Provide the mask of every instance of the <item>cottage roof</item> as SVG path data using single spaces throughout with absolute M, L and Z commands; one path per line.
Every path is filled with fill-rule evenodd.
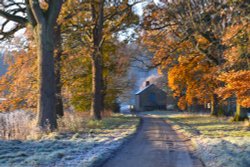
M 143 92 L 153 85 L 155 84 L 151 84 L 147 86 L 141 90 L 139 90 L 139 91 L 135 93 L 137 95 Z

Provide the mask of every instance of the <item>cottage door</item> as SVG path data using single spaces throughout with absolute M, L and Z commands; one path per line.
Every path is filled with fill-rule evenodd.
M 157 105 L 157 103 L 156 94 L 154 93 L 150 93 L 149 98 L 149 99 L 151 103 L 151 104 L 156 105 Z

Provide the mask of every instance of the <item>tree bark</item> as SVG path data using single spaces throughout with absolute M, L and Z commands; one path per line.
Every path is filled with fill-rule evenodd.
M 102 75 L 102 80 L 101 84 L 102 82 L 102 87 L 101 94 L 102 98 L 101 111 L 104 112 L 106 112 L 104 110 L 106 109 L 105 102 L 106 95 L 107 85 L 108 84 L 106 80 L 107 79 L 104 79 L 103 73 Z M 103 63 L 102 66 L 102 71 L 104 67 L 103 68 Z
M 95 25 L 93 29 L 93 48 L 94 50 L 92 56 L 92 97 L 91 112 L 90 114 L 92 118 L 97 120 L 101 120 L 101 113 L 104 109 L 104 99 L 103 92 L 104 88 L 103 79 L 103 58 L 101 48 L 102 48 L 103 38 L 103 34 L 104 14 L 104 0 L 100 0 L 97 2 L 98 1 L 94 2 L 94 0 L 91 5 L 92 9 L 92 18 L 95 23 Z
M 62 43 L 61 32 L 61 28 L 59 24 L 56 28 L 55 33 L 55 43 L 56 48 L 55 59 L 55 73 L 56 91 L 56 113 L 57 117 L 62 117 L 64 116 L 64 112 L 62 96 L 62 91 L 61 74 L 61 67 L 62 49 Z
M 192 112 L 192 105 L 187 105 L 187 110 L 188 112 Z
M 9 21 L 13 21 L 18 23 L 16 27 L 7 32 L 10 35 L 14 34 L 20 28 L 25 27 L 29 22 L 32 26 L 37 46 L 38 66 L 38 87 L 39 91 L 38 95 L 37 120 L 37 125 L 43 129 L 49 126 L 51 130 L 56 129 L 57 127 L 55 107 L 56 101 L 55 92 L 56 92 L 54 64 L 54 39 L 53 41 L 54 26 L 56 25 L 57 19 L 61 10 L 62 5 L 64 1 L 62 0 L 58 0 L 46 1 L 49 8 L 45 9 L 42 8 L 39 0 L 23 0 L 21 6 L 13 2 L 8 7 L 4 7 L 0 9 L 0 15 Z M 19 7 L 18 12 L 11 10 L 3 10 L 6 9 L 12 9 L 12 6 L 16 5 Z M 19 14 L 24 13 L 23 16 Z
M 91 117 L 96 120 L 101 120 L 101 113 L 103 109 L 103 102 L 102 87 L 103 83 L 102 85 L 103 78 L 102 73 L 102 63 L 100 55 L 97 54 L 99 53 L 94 53 L 94 55 L 92 57 L 92 95 L 93 93 L 91 108 Z
M 56 95 L 55 97 L 56 89 L 55 79 L 54 56 L 54 41 L 53 37 L 54 29 L 58 17 L 64 0 L 48 1 L 48 8 L 46 11 L 42 9 L 38 0 L 26 0 L 27 10 L 29 14 L 27 15 L 32 15 L 31 22 L 35 32 L 35 37 L 37 41 L 38 65 L 38 79 L 39 83 L 38 104 L 37 111 L 38 109 L 37 117 L 38 115 L 37 125 L 43 129 L 43 130 L 49 127 L 52 131 L 57 128 L 56 111 Z
M 52 130 L 56 129 L 57 127 L 55 107 L 56 100 L 55 93 L 56 92 L 54 68 L 54 47 L 53 34 L 52 36 L 53 31 L 53 27 L 51 27 L 45 24 L 38 24 L 35 28 L 36 38 L 37 36 L 38 62 L 38 76 L 39 84 L 38 107 L 38 114 L 37 125 L 40 127 L 44 128 L 48 127 Z
M 231 103 L 232 99 L 233 98 L 228 98 L 227 101 L 226 112 L 226 116 L 233 116 L 232 110 L 233 112 L 232 101 Z
M 249 120 L 248 116 L 248 112 L 249 108 L 245 108 L 241 107 L 241 106 L 238 101 L 237 99 L 236 104 L 236 110 L 234 118 L 234 121 L 240 121 Z
M 211 106 L 210 114 L 213 116 L 218 116 L 218 112 L 219 108 L 218 98 L 216 94 L 214 94 L 211 100 L 211 104 L 210 108 Z

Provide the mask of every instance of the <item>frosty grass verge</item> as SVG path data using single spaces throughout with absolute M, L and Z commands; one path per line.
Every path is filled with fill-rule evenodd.
M 166 119 L 168 123 L 170 123 L 174 129 L 182 133 L 190 138 L 196 149 L 196 154 L 204 163 L 206 167 L 250 167 L 250 134 L 249 127 L 244 127 L 243 123 L 233 123 L 229 121 L 225 118 L 219 119 L 205 115 L 185 114 L 181 113 L 181 114 L 170 112 L 158 112 L 154 113 L 148 113 Z
M 22 141 L 18 140 L 12 140 L 8 141 L 0 140 L 0 167 L 16 166 L 14 167 L 23 166 L 27 167 L 36 166 L 40 166 L 44 167 L 51 166 L 79 166 L 90 167 L 108 158 L 114 151 L 120 147 L 123 142 L 127 140 L 127 138 L 135 132 L 137 127 L 139 123 L 139 119 L 131 116 L 119 116 L 115 121 L 117 126 L 109 128 L 103 128 L 92 130 L 88 133 L 77 133 L 57 134 L 53 135 L 53 133 L 46 137 L 40 140 L 26 140 Z

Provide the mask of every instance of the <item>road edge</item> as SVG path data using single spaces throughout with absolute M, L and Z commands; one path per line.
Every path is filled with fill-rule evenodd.
M 141 117 L 137 116 L 139 118 L 139 122 L 134 133 L 131 134 L 124 138 L 123 139 L 122 144 L 115 149 L 111 151 L 107 157 L 98 159 L 94 162 L 93 163 L 90 167 L 99 167 L 103 166 L 106 162 L 113 158 L 116 153 L 118 152 L 128 143 L 136 136 L 141 129 L 143 123 L 143 119 Z
M 190 139 L 186 141 L 185 142 L 190 153 L 190 156 L 195 158 L 199 160 L 200 161 L 202 166 L 205 167 L 206 167 L 205 163 L 204 162 L 197 154 L 197 146 L 196 148 L 197 143 L 192 138 L 192 136 L 190 136 L 181 131 L 183 128 L 177 123 L 176 123 L 173 121 L 167 118 L 162 120 L 164 121 L 164 122 L 171 126 L 172 129 L 176 131 L 177 135 L 181 137 L 182 138 Z M 177 126 L 179 128 L 176 128 Z M 174 127 L 175 125 L 176 127 Z

